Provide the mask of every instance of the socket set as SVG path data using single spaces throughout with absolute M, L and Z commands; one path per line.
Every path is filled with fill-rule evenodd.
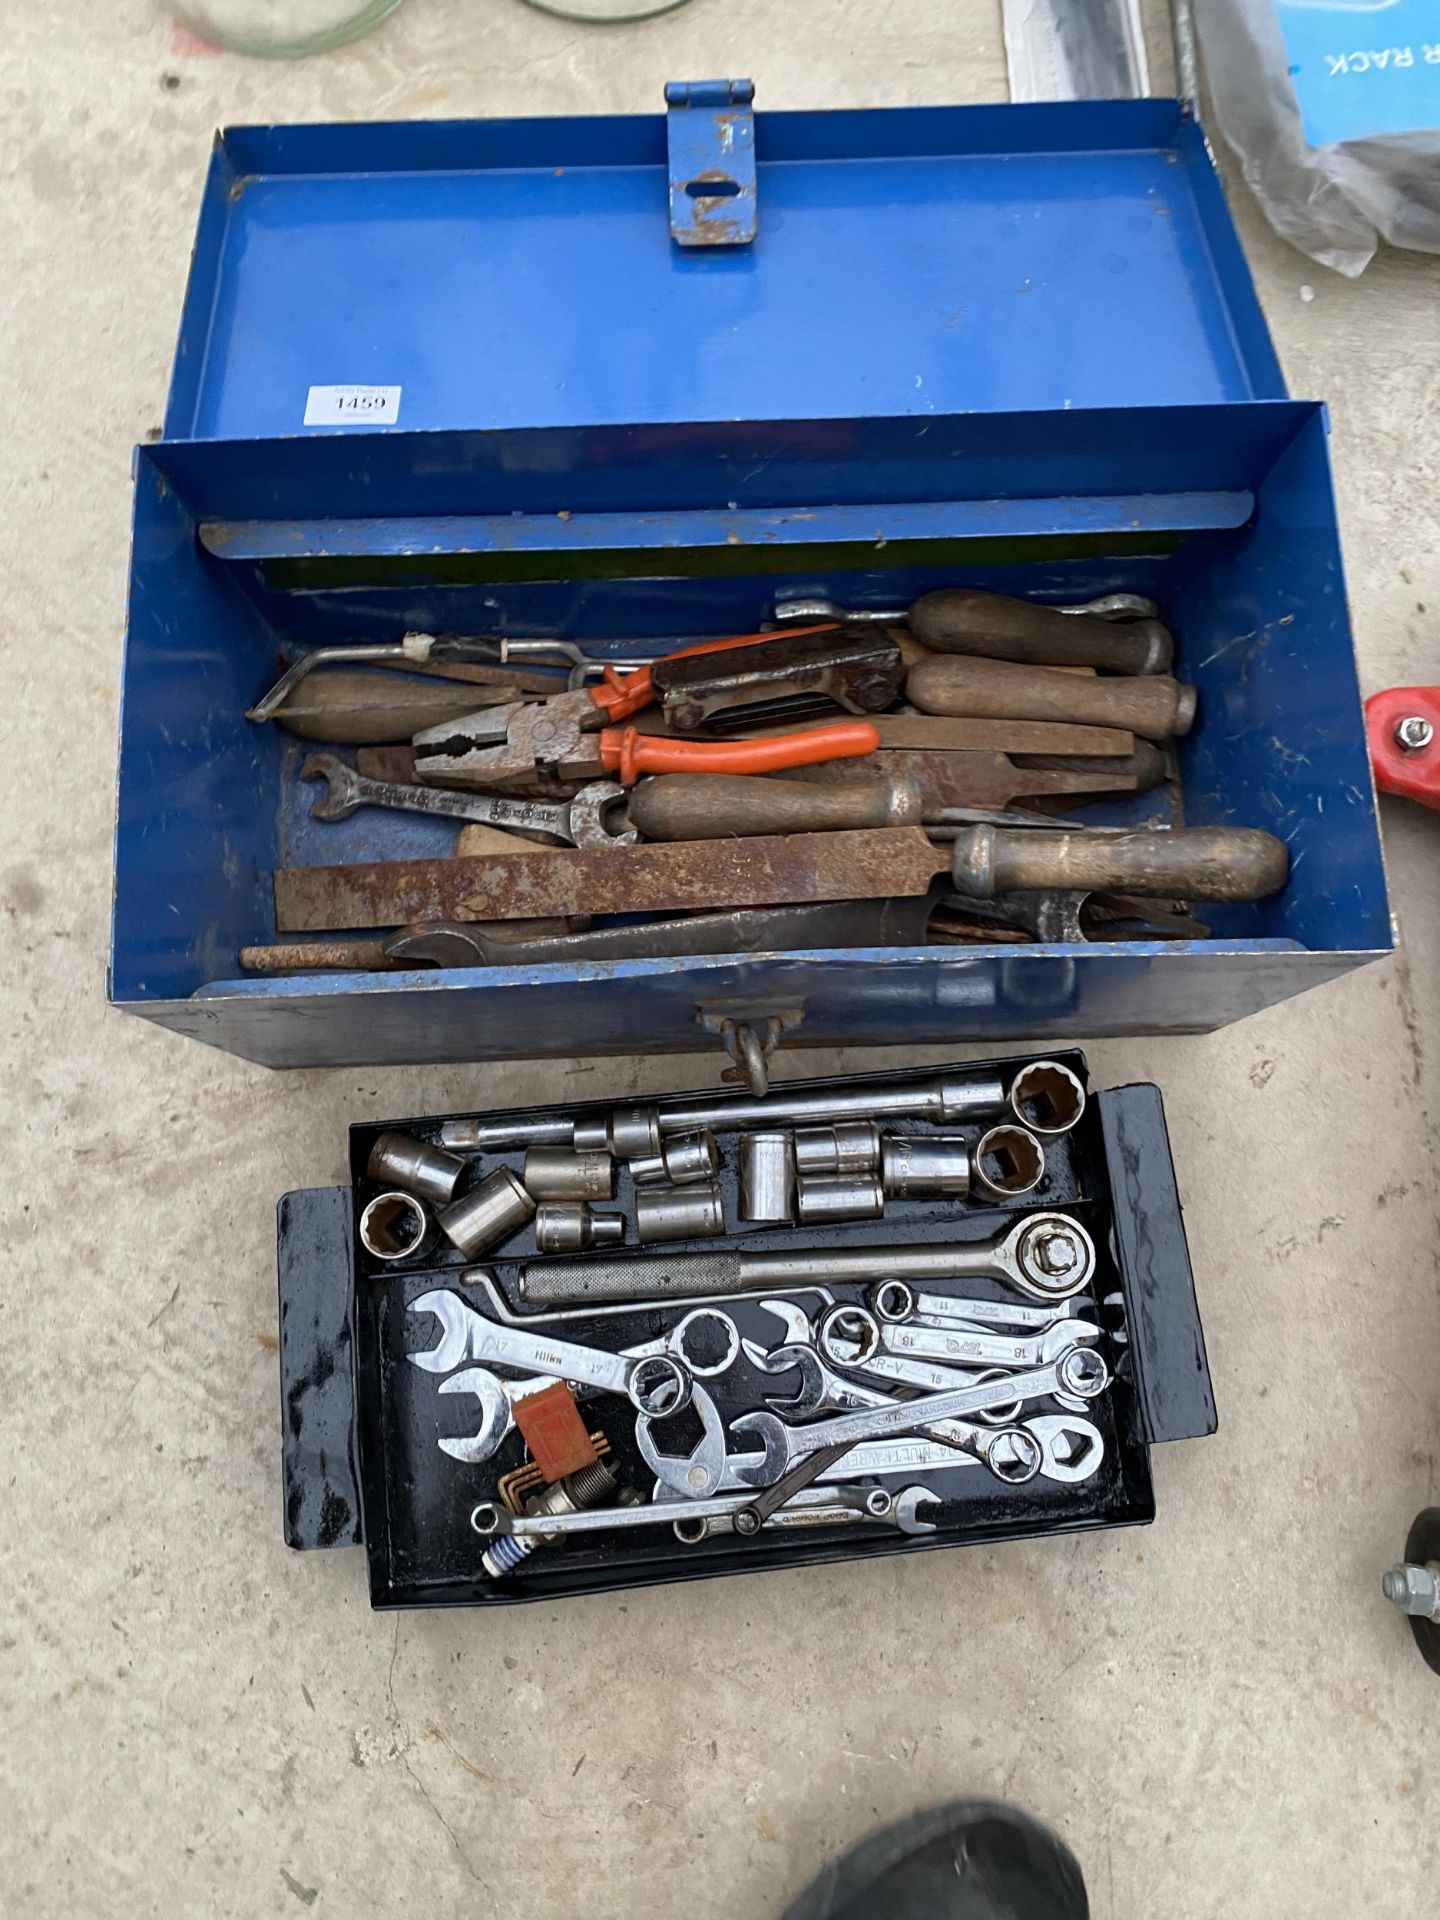
M 1148 1446 L 1213 1430 L 1214 1412 L 1159 1093 L 1146 1085 L 1093 1093 L 1083 1054 L 781 1085 L 761 1100 L 720 1092 L 632 1104 L 423 1119 L 351 1128 L 351 1186 L 286 1195 L 279 1210 L 287 1539 L 297 1548 L 364 1543 L 374 1605 L 494 1604 L 763 1567 L 1142 1521 L 1154 1517 Z

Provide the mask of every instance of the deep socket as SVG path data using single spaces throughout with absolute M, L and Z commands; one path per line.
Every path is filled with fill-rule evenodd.
M 789 1222 L 793 1215 L 796 1172 L 793 1135 L 784 1131 L 764 1131 L 742 1135 L 740 1141 L 740 1218 L 752 1222 Z

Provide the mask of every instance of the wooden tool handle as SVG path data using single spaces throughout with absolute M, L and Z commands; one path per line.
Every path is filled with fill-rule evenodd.
M 1113 622 L 1086 615 L 1063 614 L 1051 607 L 972 589 L 945 589 L 922 596 L 911 607 L 907 621 L 914 635 L 934 650 L 1051 666 L 1089 666 L 1116 673 L 1147 674 L 1167 672 L 1173 663 L 1173 644 L 1167 630 L 1156 620 Z
M 928 714 L 971 718 L 1069 722 L 1122 728 L 1156 741 L 1188 733 L 1195 715 L 1195 689 L 1168 676 L 1092 677 L 996 659 L 937 654 L 909 670 L 905 692 L 913 704 Z
M 917 791 L 900 786 L 897 794 L 887 782 L 811 785 L 779 779 L 677 774 L 649 778 L 635 788 L 628 803 L 629 820 L 648 840 L 681 841 L 911 824 L 924 818 Z
M 952 861 L 956 889 L 979 899 L 1019 891 L 1118 891 L 1131 895 L 1213 902 L 1255 900 L 1281 890 L 1286 881 L 1290 863 L 1284 843 L 1263 830 L 1234 828 L 1147 830 L 1116 834 L 978 827 L 957 836 Z

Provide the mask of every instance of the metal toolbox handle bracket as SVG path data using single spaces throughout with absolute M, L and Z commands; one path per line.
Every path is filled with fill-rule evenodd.
M 1148 1444 L 1212 1435 L 1218 1420 L 1159 1087 L 1139 1084 L 1101 1092 L 1094 1100 L 1101 1122 L 1112 1200 L 1113 1237 L 1127 1304 L 1132 1381 L 1141 1436 Z
M 688 248 L 742 246 L 754 240 L 759 225 L 753 113 L 754 82 L 746 78 L 689 82 L 670 82 L 666 87 L 670 232 L 677 245 Z
M 300 1551 L 359 1544 L 362 1538 L 353 1363 L 352 1199 L 348 1186 L 290 1191 L 281 1197 L 277 1209 L 284 1528 L 287 1545 Z
M 764 1098 L 769 1086 L 769 1064 L 785 1030 L 798 1028 L 804 1017 L 803 1008 L 753 1010 L 733 1003 L 710 1007 L 702 1003 L 696 1008 L 696 1020 L 702 1031 L 717 1034 L 733 1064 L 720 1075 L 723 1081 L 743 1084 L 754 1099 Z

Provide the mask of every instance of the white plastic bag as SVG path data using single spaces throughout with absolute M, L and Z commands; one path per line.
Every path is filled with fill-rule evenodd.
M 1216 120 L 1275 229 L 1302 252 L 1348 276 L 1361 274 L 1382 238 L 1397 246 L 1440 253 L 1440 4 L 1435 0 L 1195 0 L 1194 11 Z

